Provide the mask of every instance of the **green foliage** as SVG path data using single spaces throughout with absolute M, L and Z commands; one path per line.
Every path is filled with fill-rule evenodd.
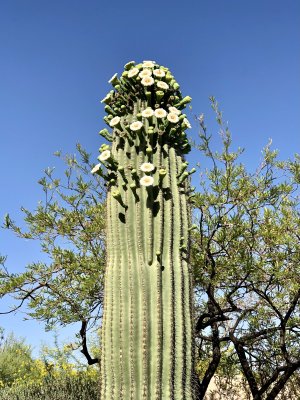
M 0 394 L 1 400 L 68 400 L 100 400 L 99 389 L 99 379 L 98 374 L 91 374 L 85 370 L 75 375 L 70 375 L 66 373 L 62 373 L 58 376 L 48 375 L 42 382 L 38 383 L 24 384 L 10 388 L 0 389 Z
M 34 361 L 31 355 L 31 350 L 29 346 L 25 344 L 24 340 L 16 338 L 13 334 L 9 334 L 5 339 L 3 335 L 3 339 L 0 345 L 0 388 L 4 386 L 10 386 L 24 379 L 28 379 L 32 374 L 34 369 Z
M 228 127 L 224 124 L 216 101 L 212 98 L 212 106 L 216 113 L 222 142 L 222 151 L 211 150 L 211 137 L 208 133 L 203 117 L 200 118 L 200 143 L 198 149 L 210 164 L 206 170 L 201 172 L 201 190 L 195 197 L 194 212 L 198 229 L 194 230 L 192 252 L 197 300 L 196 307 L 198 318 L 196 325 L 199 349 L 199 361 L 212 360 L 212 365 L 217 368 L 219 363 L 218 354 L 223 358 L 231 347 L 235 350 L 230 359 L 245 375 L 254 397 L 273 399 L 294 372 L 300 368 L 300 353 L 298 344 L 300 337 L 299 325 L 300 311 L 299 305 L 300 293 L 300 198 L 298 174 L 299 164 L 299 156 L 284 162 L 278 160 L 278 152 L 271 149 L 271 142 L 263 149 L 261 162 L 255 172 L 249 172 L 240 160 L 242 149 L 232 150 L 231 137 Z M 206 373 L 204 369 L 201 376 L 205 379 Z
M 23 339 L 17 339 L 10 333 L 2 342 L 0 349 L 0 396 L 1 400 L 6 399 L 14 400 L 45 399 L 77 399 L 82 400 L 99 398 L 99 368 L 96 366 L 86 366 L 86 364 L 74 357 L 73 352 L 74 348 L 70 345 L 59 345 L 55 335 L 55 344 L 53 348 L 43 347 L 41 353 L 41 357 L 37 359 L 32 359 L 30 347 L 26 345 Z
M 5 219 L 5 227 L 13 231 L 17 236 L 21 238 L 39 241 L 43 252 L 48 256 L 49 262 L 34 262 L 26 266 L 26 272 L 18 274 L 11 273 L 3 267 L 0 271 L 0 297 L 9 292 L 15 297 L 16 303 L 11 312 L 22 306 L 25 300 L 30 310 L 29 317 L 45 322 L 48 329 L 58 324 L 63 325 L 78 321 L 95 318 L 99 315 L 103 294 L 103 271 L 105 263 L 105 250 L 104 246 L 105 232 L 105 209 L 103 201 L 104 189 L 102 178 L 97 175 L 92 178 L 90 171 L 92 167 L 89 154 L 77 144 L 79 159 L 74 155 L 68 155 L 63 159 L 67 166 L 65 173 L 65 178 L 55 178 L 54 173 L 54 168 L 46 168 L 44 177 L 39 182 L 45 194 L 45 202 L 39 202 L 36 210 L 32 212 L 23 207 L 24 219 L 29 230 L 24 231 L 7 215 Z M 59 152 L 55 155 L 62 158 Z

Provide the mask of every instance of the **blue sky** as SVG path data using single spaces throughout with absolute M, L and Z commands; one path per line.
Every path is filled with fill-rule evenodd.
M 51 1 L 29 0 L 25 1 L 9 0 L 0 3 L 0 165 L 1 182 L 0 219 L 8 212 L 22 226 L 21 205 L 33 210 L 39 200 L 43 200 L 43 194 L 37 182 L 46 167 L 59 165 L 57 159 L 52 156 L 53 151 L 74 152 L 76 143 L 80 142 L 96 158 L 100 140 L 97 132 L 105 126 L 103 120 L 104 112 L 100 101 L 110 88 L 107 82 L 114 72 L 121 72 L 124 64 L 129 61 L 153 60 L 170 68 L 185 94 L 193 98 L 191 115 L 203 113 L 211 120 L 208 97 L 213 94 L 218 100 L 231 129 L 234 145 L 246 148 L 245 161 L 250 168 L 254 168 L 260 157 L 261 148 L 272 138 L 274 147 L 279 149 L 282 158 L 290 157 L 299 150 L 300 70 L 300 2 L 296 0 L 209 0 L 149 2 L 137 1 L 55 0 Z M 8 256 L 7 267 L 12 271 L 23 271 L 27 263 L 42 258 L 38 244 L 15 239 L 9 232 L 0 230 L 0 253 Z M 24 314 L 0 317 L 0 326 L 24 336 L 37 350 L 41 341 L 51 341 L 52 335 L 44 332 L 43 326 L 31 321 L 22 322 Z M 72 328 L 62 332 L 62 338 L 72 336 Z M 0 312 L 8 306 L 9 301 L 1 301 Z M 195 122 L 190 135 L 196 137 L 197 130 Z M 194 156 L 192 162 L 200 161 Z

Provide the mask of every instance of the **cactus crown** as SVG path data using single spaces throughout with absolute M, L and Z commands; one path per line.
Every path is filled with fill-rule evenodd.
M 133 61 L 126 64 L 120 79 L 115 73 L 109 81 L 114 88 L 105 97 L 101 102 L 105 104 L 105 110 L 108 115 L 104 117 L 105 122 L 113 129 L 113 134 L 109 133 L 107 129 L 100 130 L 99 134 L 111 142 L 118 137 L 120 141 L 119 146 L 123 147 L 126 139 L 130 146 L 136 146 L 136 150 L 145 152 L 149 164 L 153 161 L 153 154 L 156 150 L 156 146 L 167 144 L 176 149 L 177 154 L 182 155 L 190 152 L 190 146 L 185 131 L 192 126 L 182 111 L 187 103 L 191 101 L 190 96 L 183 97 L 178 84 L 168 68 L 159 65 L 152 61 L 146 61 L 136 65 Z M 101 153 L 98 159 L 106 166 L 110 173 L 102 176 L 107 180 L 108 185 L 116 185 L 117 171 L 122 174 L 123 169 L 113 157 L 107 144 L 103 144 L 99 149 Z M 138 183 L 145 186 L 151 186 L 154 182 L 150 176 L 143 176 Z M 166 173 L 163 165 L 154 166 L 160 181 Z M 103 174 L 99 164 L 94 173 Z M 140 169 L 148 175 L 152 171 Z M 136 173 L 133 168 L 132 174 Z M 181 180 L 186 176 L 182 175 Z
M 104 119 L 110 127 L 113 127 L 116 133 L 121 136 L 127 135 L 129 139 L 134 138 L 141 130 L 149 144 L 155 131 L 158 135 L 163 135 L 165 140 L 171 141 L 174 146 L 183 153 L 189 152 L 190 147 L 184 130 L 191 126 L 186 118 L 186 116 L 180 112 L 191 99 L 189 96 L 183 98 L 178 84 L 171 73 L 168 68 L 161 66 L 151 61 L 145 61 L 137 65 L 133 62 L 130 62 L 125 65 L 125 69 L 120 78 L 115 74 L 109 81 L 115 89 L 110 91 L 101 102 L 106 104 L 105 109 L 108 114 Z M 127 117 L 134 114 L 136 102 L 140 104 L 140 112 L 133 120 Z

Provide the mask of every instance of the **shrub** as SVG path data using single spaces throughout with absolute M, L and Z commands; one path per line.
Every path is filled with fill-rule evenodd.
M 1 400 L 100 400 L 99 379 L 98 369 L 90 369 L 83 371 L 78 371 L 71 374 L 62 372 L 59 374 L 49 374 L 39 383 L 31 383 L 23 382 L 17 385 L 0 389 L 0 396 Z

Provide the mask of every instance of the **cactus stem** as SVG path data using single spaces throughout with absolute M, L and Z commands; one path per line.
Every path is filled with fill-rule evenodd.
M 182 97 L 177 83 L 168 69 L 160 67 L 168 76 L 161 78 L 153 71 L 159 67 L 151 62 L 136 65 L 132 62 L 127 65 L 120 79 L 113 77 L 115 88 L 103 102 L 108 104 L 106 122 L 114 127 L 112 135 L 103 129 L 103 137 L 112 139 L 112 148 L 101 146 L 101 161 L 107 169 L 106 179 L 108 188 L 107 195 L 107 261 L 103 325 L 102 330 L 101 385 L 101 400 L 117 400 L 121 399 L 136 400 L 192 400 L 193 345 L 192 328 L 192 286 L 188 267 L 189 245 L 189 193 L 190 173 L 182 155 L 191 149 L 184 131 L 183 123 L 173 124 L 166 119 L 142 113 L 148 107 L 156 110 L 162 107 L 166 112 L 177 103 L 182 108 L 189 99 Z M 139 74 L 147 66 L 152 72 L 153 85 L 146 87 Z M 170 90 L 157 90 L 157 82 L 162 79 L 170 84 Z M 130 125 L 138 121 L 142 122 L 142 128 L 136 131 L 140 124 Z M 148 172 L 146 162 L 153 164 Z M 111 151 L 111 159 L 106 155 Z M 180 120 L 185 118 L 183 113 Z

